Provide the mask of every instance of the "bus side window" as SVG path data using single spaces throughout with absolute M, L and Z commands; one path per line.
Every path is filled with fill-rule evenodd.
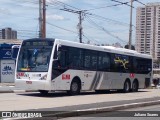
M 91 50 L 85 50 L 84 59 L 84 68 L 88 70 L 91 69 L 91 55 L 89 54 L 91 54 L 90 51 Z
M 96 70 L 97 68 L 97 52 L 93 51 L 91 53 L 91 68 L 92 70 Z
M 60 65 L 58 66 L 62 69 L 65 69 L 67 67 L 66 62 L 66 54 L 67 52 L 63 50 L 59 53 L 58 57 L 58 61 Z
M 83 50 L 79 48 L 69 47 L 68 49 L 67 60 L 67 64 L 69 68 L 75 69 L 79 69 L 83 67 Z
M 107 53 L 99 52 L 98 61 L 98 70 L 103 71 L 110 71 L 110 65 L 111 67 L 110 63 L 111 65 L 110 60 L 110 55 Z

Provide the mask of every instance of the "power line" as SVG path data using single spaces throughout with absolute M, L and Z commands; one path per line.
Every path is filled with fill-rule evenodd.
M 80 21 L 79 25 L 80 23 L 80 27 L 82 30 L 81 23 L 81 18 L 82 20 L 81 15 L 82 13 L 86 15 L 87 14 L 92 15 L 94 14 L 86 13 L 86 10 L 77 11 L 75 10 L 65 8 L 63 9 L 59 9 L 62 10 L 74 13 L 76 13 L 80 15 Z M 124 42 L 125 41 L 119 38 L 119 37 L 112 34 L 104 28 L 99 26 L 97 27 L 99 27 L 104 31 L 111 36 Z M 79 35 L 82 36 L 82 33 L 79 28 L 80 33 L 79 31 Z M 82 42 L 81 38 L 82 39 L 81 37 L 80 37 L 80 42 Z M 104 20 L 104 17 L 102 17 L 103 18 Z M 99 17 L 99 16 L 98 15 L 98 17 Z M 107 18 L 105 18 L 105 19 L 106 19 Z M 116 20 L 116 22 L 117 22 L 117 21 Z M 92 23 L 93 23 L 93 22 L 92 21 Z M 94 22 L 94 24 L 95 24 L 95 23 Z M 126 41 L 125 42 L 126 44 Z
M 103 20 L 101 19 L 111 22 L 115 22 L 113 23 L 119 24 L 125 26 L 130 26 L 128 25 L 130 24 L 119 21 L 108 18 L 98 15 L 90 13 L 86 13 L 86 15 L 90 15 L 90 16 L 98 18 L 96 19 L 100 19 Z
M 90 23 L 99 28 L 109 35 L 125 43 L 127 43 L 127 42 L 121 39 L 117 36 L 114 35 L 107 30 L 103 27 L 99 25 L 93 21 L 88 17 L 87 16 L 87 20 L 89 20 L 89 24 Z
M 122 3 L 120 4 L 118 4 L 106 6 L 99 7 L 91 9 L 87 9 L 86 11 L 90 11 L 100 9 L 112 7 L 116 6 L 123 5 Z
M 63 6 L 63 7 L 67 6 L 74 9 L 79 10 L 80 10 L 80 9 L 70 5 L 60 1 L 56 0 L 52 1 L 54 0 L 50 0 L 50 2 L 47 2 L 53 5 L 58 4 Z
M 100 42 L 96 40 L 92 38 L 93 39 L 89 39 L 86 35 L 83 34 L 83 35 L 87 40 L 91 41 L 92 40 L 98 43 Z
M 116 0 L 110 0 L 112 1 L 126 5 L 130 7 L 135 8 L 127 3 L 130 3 L 128 2 L 123 2 Z
M 103 19 L 103 20 L 111 21 L 111 22 L 117 23 L 122 25 L 127 25 L 128 26 L 129 24 L 118 21 L 116 21 L 117 20 L 109 19 L 109 18 L 106 18 L 95 14 L 89 13 L 85 11 L 90 11 L 90 10 L 94 10 L 94 8 L 93 9 L 88 9 L 88 10 L 80 10 L 80 9 L 77 8 L 76 9 L 79 9 L 75 11 L 84 11 L 85 13 L 84 13 L 86 15 L 87 14 L 87 15 L 91 15 L 97 17 L 98 19 Z M 110 6 L 104 6 L 104 7 L 95 8 L 95 9 L 104 8 L 104 7 L 110 7 Z M 124 3 L 122 4 L 121 2 L 120 4 L 115 4 L 115 5 L 113 5 L 113 6 L 116 6 L 116 5 L 123 5 Z M 53 4 L 53 0 L 52 3 L 49 4 Z M 76 8 L 72 6 L 72 8 Z M 63 6 L 65 3 L 63 3 Z M 62 9 L 59 9 L 59 10 L 62 10 Z M 128 2 L 126 2 L 127 4 Z M 64 7 L 66 9 L 65 7 Z M 112 5 L 111 5 L 112 6 Z M 55 8 L 54 9 L 55 9 Z
M 85 11 L 81 10 L 82 11 L 72 10 L 74 9 L 62 8 L 64 9 L 59 9 L 62 10 L 73 13 L 75 13 L 79 15 L 79 21 L 78 25 L 79 31 L 79 42 L 82 43 L 82 24 L 83 16 Z
M 138 0 L 133 0 L 135 1 L 145 6 L 147 5 L 143 3 Z
M 48 24 L 57 28 L 70 32 L 77 34 L 79 34 L 77 32 L 64 28 L 58 26 L 50 23 L 49 22 L 45 22 Z

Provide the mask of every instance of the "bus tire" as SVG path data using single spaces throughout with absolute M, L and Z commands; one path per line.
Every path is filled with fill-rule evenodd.
M 73 79 L 72 84 L 71 82 L 70 90 L 66 92 L 70 95 L 78 95 L 80 93 L 81 87 L 80 80 L 76 79 Z
M 128 93 L 129 92 L 131 87 L 130 86 L 130 81 L 128 80 L 126 80 L 124 84 L 123 91 L 124 93 Z
M 48 91 L 46 90 L 39 90 L 39 91 L 42 96 L 46 96 L 48 93 Z
M 136 80 L 134 80 L 132 84 L 132 92 L 137 92 L 138 90 L 139 84 L 138 86 L 138 81 Z

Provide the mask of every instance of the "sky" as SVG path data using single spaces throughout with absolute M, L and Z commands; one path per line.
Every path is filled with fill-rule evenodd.
M 46 28 L 46 33 L 47 38 L 56 38 L 79 42 L 78 30 L 79 16 L 78 14 L 69 12 L 61 10 L 65 8 L 70 9 L 77 11 L 84 10 L 82 25 L 83 31 L 83 37 L 82 41 L 86 44 L 89 40 L 91 44 L 112 44 L 118 42 L 122 45 L 126 45 L 128 43 L 129 35 L 130 11 L 130 6 L 125 5 L 116 5 L 120 4 L 111 0 L 46 0 L 47 5 L 46 8 L 47 19 Z M 0 9 L 0 29 L 10 27 L 18 32 L 18 39 L 25 39 L 34 38 L 38 37 L 39 33 L 39 0 L 1 0 Z M 134 8 L 133 9 L 132 26 L 133 24 L 132 40 L 132 44 L 135 44 L 136 18 L 136 8 L 145 6 L 135 1 L 133 3 Z M 160 0 L 139 0 L 140 2 L 145 4 L 153 2 L 160 2 Z M 126 2 L 130 5 L 130 0 L 117 0 L 121 2 Z

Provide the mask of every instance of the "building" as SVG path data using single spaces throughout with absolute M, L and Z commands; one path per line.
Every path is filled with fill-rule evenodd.
M 0 31 L 0 39 L 17 39 L 17 31 L 13 30 L 10 28 L 5 28 L 1 30 Z
M 152 55 L 152 56 L 155 60 L 160 59 L 160 2 L 156 3 L 149 3 L 145 6 L 143 7 L 139 7 L 137 8 L 136 17 L 136 49 L 138 52 Z
M 15 39 L 0 39 L 0 45 L 3 44 L 13 44 L 20 45 L 21 44 L 23 40 Z
M 14 78 L 15 74 L 14 76 L 15 70 L 15 59 L 13 59 L 13 55 L 18 56 L 16 55 L 12 52 L 13 48 L 12 50 L 13 45 L 21 45 L 22 41 L 23 40 L 13 39 L 0 39 L 0 83 L 14 83 Z

